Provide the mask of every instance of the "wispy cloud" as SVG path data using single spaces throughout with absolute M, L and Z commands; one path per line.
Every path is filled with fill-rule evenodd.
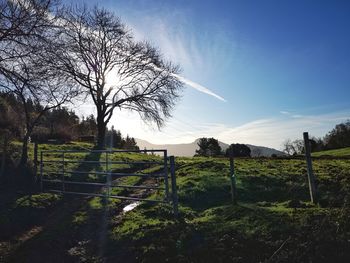
M 212 127 L 208 127 L 208 134 L 212 135 L 228 143 L 237 142 L 268 146 L 278 148 L 280 148 L 284 140 L 288 138 L 294 139 L 301 138 L 303 132 L 308 131 L 311 135 L 319 137 L 323 136 L 337 124 L 349 118 L 350 114 L 350 110 L 346 112 L 338 112 L 329 114 L 309 116 L 298 115 L 291 118 L 275 118 L 256 120 L 237 127 L 234 127 L 226 125 L 213 125 Z
M 127 124 L 119 127 L 125 135 L 127 133 L 135 137 L 146 139 L 154 143 L 164 144 L 173 143 L 180 143 L 191 142 L 200 137 L 214 137 L 226 143 L 244 143 L 272 147 L 280 149 L 284 140 L 288 138 L 293 139 L 302 138 L 302 133 L 307 131 L 313 136 L 322 137 L 337 124 L 350 118 L 350 109 L 346 111 L 320 115 L 304 115 L 294 119 L 293 116 L 279 117 L 260 119 L 237 126 L 229 125 L 221 123 L 194 123 L 191 121 L 186 122 L 186 115 L 179 118 L 172 119 L 166 127 L 162 131 L 152 130 L 144 126 L 140 129 L 134 129 L 138 125 L 134 118 L 126 117 L 121 117 L 124 119 L 118 124 Z M 133 119 L 132 123 L 129 122 Z
M 280 111 L 281 114 L 285 115 L 289 115 L 291 113 L 287 111 Z
M 158 14 L 149 14 L 141 16 L 131 22 L 132 28 L 139 40 L 147 40 L 158 46 L 166 58 L 176 63 L 178 63 L 187 75 L 195 76 L 201 83 L 205 83 L 205 77 L 216 72 L 218 68 L 228 66 L 230 59 L 227 50 L 232 48 L 227 46 L 227 42 L 223 41 L 219 31 L 217 32 L 215 38 L 211 33 L 210 37 L 204 36 L 200 36 L 204 39 L 198 39 L 198 35 L 194 34 L 195 30 L 188 22 L 183 13 L 172 13 L 161 16 Z M 226 103 L 226 99 L 219 95 L 205 85 L 176 74 L 177 78 L 189 87 L 215 98 Z M 220 42 L 213 41 L 213 39 L 220 39 Z M 139 21 L 140 17 L 142 17 L 142 21 Z M 176 23 L 176 27 L 173 27 L 174 23 Z
M 207 88 L 197 83 L 183 77 L 178 75 L 174 74 L 179 80 L 188 86 L 201 92 L 214 97 L 224 102 L 226 102 L 226 100 L 222 97 L 213 92 Z

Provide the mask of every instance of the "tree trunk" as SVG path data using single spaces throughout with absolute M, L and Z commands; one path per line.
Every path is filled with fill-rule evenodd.
M 97 132 L 98 130 L 97 137 L 97 148 L 100 149 L 104 149 L 105 147 L 105 142 L 106 126 L 104 122 L 103 116 L 98 116 L 97 119 Z
M 22 146 L 22 150 L 21 157 L 19 165 L 21 167 L 25 167 L 27 163 L 28 157 L 28 145 L 29 137 L 29 133 L 27 132 L 24 137 Z

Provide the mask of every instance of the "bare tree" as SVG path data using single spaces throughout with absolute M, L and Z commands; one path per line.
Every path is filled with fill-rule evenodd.
M 282 144 L 282 151 L 289 155 L 292 155 L 293 154 L 293 150 L 292 143 L 291 139 L 286 139 Z
M 298 139 L 293 141 L 290 139 L 286 139 L 283 143 L 283 152 L 287 153 L 289 155 L 295 155 L 300 154 L 304 152 L 304 147 L 303 140 Z
M 47 31 L 48 26 L 52 26 L 58 12 L 57 0 L 0 0 L 0 74 L 5 73 L 10 74 L 12 70 L 7 67 L 14 59 L 26 57 L 33 49 L 32 43 L 43 37 L 43 32 Z
M 48 0 L 18 0 L 14 1 L 6 0 L 0 3 L 1 12 L 0 21 L 0 89 L 14 94 L 19 98 L 22 103 L 23 113 L 25 118 L 22 152 L 20 166 L 25 166 L 28 158 L 28 143 L 31 133 L 41 117 L 49 110 L 59 106 L 68 101 L 77 94 L 75 86 L 70 83 L 67 75 L 46 63 L 47 57 L 53 53 L 53 40 L 54 33 L 58 19 L 57 14 L 52 10 L 55 6 L 55 2 Z
M 106 126 L 112 117 L 114 110 L 118 107 L 138 112 L 144 121 L 155 122 L 159 128 L 164 124 L 165 119 L 170 116 L 170 112 L 179 94 L 182 84 L 176 76 L 179 70 L 177 66 L 163 60 L 157 50 L 147 43 L 136 43 L 125 27 L 115 15 L 103 9 L 95 8 L 91 10 L 84 9 L 73 9 L 67 10 L 65 20 L 62 24 L 63 32 L 58 38 L 66 51 L 59 55 L 59 63 L 55 62 L 66 72 L 83 88 L 96 106 L 98 133 L 98 147 L 103 149 Z
M 45 21 L 48 17 L 50 12 L 57 2 L 50 0 L 0 0 L 0 22 L 1 30 L 0 41 L 6 40 L 10 39 L 18 43 L 23 43 L 21 38 L 24 37 L 25 38 L 33 36 L 44 29 L 47 25 L 46 21 Z
M 59 72 L 51 70 L 41 63 L 40 57 L 38 58 L 33 52 L 30 57 L 22 58 L 18 58 L 12 62 L 12 69 L 10 74 L 5 74 L 0 83 L 0 89 L 13 93 L 20 99 L 24 115 L 24 132 L 21 159 L 20 160 L 20 165 L 23 166 L 27 163 L 28 155 L 28 142 L 33 130 L 38 123 L 41 117 L 48 111 L 70 101 L 78 93 L 75 85 L 72 85 L 64 74 L 58 74 Z

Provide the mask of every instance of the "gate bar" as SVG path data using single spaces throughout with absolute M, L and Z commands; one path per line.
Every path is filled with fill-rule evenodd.
M 173 206 L 175 216 L 178 216 L 178 201 L 175 172 L 175 161 L 174 156 L 168 157 L 167 150 L 94 150 L 50 150 L 46 151 L 41 151 L 40 170 L 40 182 L 42 192 L 43 190 L 43 182 L 54 183 L 61 183 L 62 187 L 61 190 L 54 190 L 46 189 L 50 192 L 65 194 L 70 194 L 103 197 L 137 201 L 156 202 L 167 203 L 171 202 Z M 163 164 L 163 171 L 156 173 L 128 173 L 124 172 L 118 173 L 113 173 L 109 164 L 154 164 L 156 165 Z M 151 199 L 137 197 L 133 197 L 131 192 L 130 197 L 117 195 L 111 193 L 111 188 L 151 189 L 165 191 L 165 196 L 163 200 Z M 146 153 L 148 152 L 158 152 L 161 158 L 161 153 L 163 153 L 163 161 L 138 161 L 132 162 L 132 160 L 124 161 L 111 161 L 110 158 L 112 153 Z M 157 182 L 155 186 L 147 185 L 132 185 L 114 184 L 114 178 L 122 177 L 125 176 L 134 176 L 150 178 L 164 178 L 164 187 L 160 187 Z M 66 171 L 65 165 L 69 163 L 89 163 L 93 164 L 97 163 L 101 164 L 105 164 L 105 171 Z M 106 179 L 103 183 L 97 182 L 82 182 L 65 180 L 65 174 L 85 174 L 106 175 Z M 69 153 L 105 153 L 106 157 L 105 161 L 79 161 L 66 159 Z M 108 189 L 105 193 L 93 193 L 66 191 L 66 184 L 89 185 L 101 186 Z M 62 163 L 61 173 L 46 171 L 45 175 L 56 175 L 61 176 L 61 180 L 57 179 L 44 179 L 44 168 L 43 170 L 44 163 Z M 61 153 L 61 158 L 58 156 L 57 160 L 52 160 L 44 161 L 44 153 L 52 153 L 57 154 Z M 171 195 L 169 189 L 169 171 L 171 175 Z M 168 160 L 170 163 L 170 171 L 168 164 Z
M 167 167 L 168 160 L 167 155 L 167 151 L 164 151 L 164 157 L 163 155 L 164 161 L 164 171 L 163 173 L 165 186 L 166 192 L 166 200 L 169 201 L 169 192 L 168 175 L 168 165 Z
M 139 185 L 141 186 L 129 185 L 117 185 L 111 184 L 110 187 L 113 188 L 128 188 L 143 189 L 147 189 L 164 190 L 165 192 L 165 188 L 156 186 L 152 187 L 153 186 L 145 186 Z M 64 183 L 67 184 L 73 184 L 90 185 L 103 186 L 107 187 L 109 185 L 105 183 L 81 182 L 79 181 L 66 181 L 65 179 Z M 62 180 L 54 179 L 43 179 L 43 182 L 54 183 L 63 183 Z
M 119 161 L 109 161 L 109 164 L 157 164 L 161 165 L 164 163 L 162 162 L 151 161 L 149 162 L 137 162 Z M 107 162 L 103 161 L 67 161 L 66 159 L 65 163 L 76 163 L 80 164 L 84 163 L 91 164 L 104 164 Z M 61 161 L 57 160 L 44 160 L 43 163 L 61 163 Z
M 142 154 L 145 152 L 165 152 L 168 150 L 160 149 L 147 149 L 146 151 L 144 150 L 44 150 L 41 152 L 50 153 L 58 153 L 62 152 L 71 153 L 103 153 L 107 151 L 110 153 L 118 153 L 122 152 L 127 153 L 138 153 Z
M 122 199 L 124 200 L 143 201 L 159 203 L 168 203 L 166 202 L 168 201 L 164 200 L 148 199 L 132 197 L 127 197 L 115 195 L 110 195 L 110 198 Z M 87 193 L 79 192 L 75 192 L 65 191 L 64 194 L 72 194 L 81 195 L 92 196 L 101 197 L 105 197 L 105 195 L 103 194 Z M 49 192 L 58 193 L 64 193 L 60 190 L 49 190 Z
M 65 173 L 76 174 L 91 174 L 102 175 L 106 175 L 110 174 L 112 176 L 119 176 L 123 177 L 130 176 L 151 177 L 164 177 L 164 174 L 162 173 L 150 174 L 146 174 L 128 173 L 119 173 L 93 172 L 72 171 L 71 171 L 65 171 Z M 62 175 L 62 173 L 50 172 L 47 174 L 51 174 Z

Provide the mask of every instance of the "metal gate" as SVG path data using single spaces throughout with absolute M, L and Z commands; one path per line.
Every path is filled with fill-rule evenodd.
M 71 194 L 102 197 L 138 201 L 172 203 L 176 217 L 178 213 L 178 203 L 175 173 L 175 165 L 174 156 L 167 157 L 167 150 L 56 150 L 42 150 L 40 158 L 40 186 L 42 191 L 66 194 Z M 135 196 L 135 192 L 141 192 L 141 196 Z M 150 193 L 154 196 L 149 197 Z M 171 192 L 169 189 L 171 185 Z

